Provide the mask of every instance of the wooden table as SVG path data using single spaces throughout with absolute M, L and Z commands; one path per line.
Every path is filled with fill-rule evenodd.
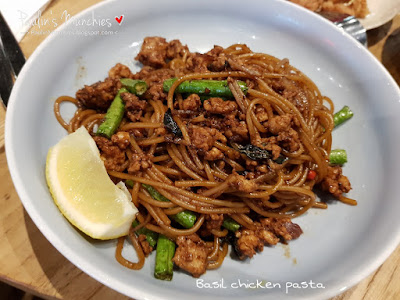
M 0 280 L 36 295 L 50 299 L 78 299 L 82 300 L 91 299 L 129 299 L 122 295 L 99 283 L 78 269 L 62 256 L 46 239 L 38 230 L 24 209 L 13 186 L 7 165 L 4 147 L 4 110 L 0 109 L 0 221 Z M 400 299 L 400 246 L 385 263 L 374 273 L 357 285 L 343 294 L 334 298 L 335 300 L 344 299 L 356 300 L 361 299 Z M 369 49 L 385 66 L 400 85 L 400 14 L 394 20 L 368 33 Z M 52 15 L 60 16 L 64 10 L 73 15 L 97 2 L 97 0 L 59 0 L 53 2 L 42 16 L 43 19 L 48 18 Z M 28 34 L 20 44 L 25 54 L 28 58 L 46 36 L 40 35 Z M 52 29 L 44 26 L 43 30 Z

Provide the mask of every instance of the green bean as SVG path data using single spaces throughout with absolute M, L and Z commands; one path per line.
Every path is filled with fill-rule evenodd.
M 150 246 L 154 248 L 157 243 L 158 233 L 155 232 L 145 227 L 143 227 L 139 229 L 134 232 L 138 235 L 142 234 L 146 236 L 146 239 Z M 134 220 L 134 222 L 132 224 L 133 227 L 137 227 L 140 223 L 136 220 Z
M 334 149 L 333 151 L 332 149 L 329 158 L 329 160 L 330 164 L 337 165 L 342 165 L 347 162 L 347 154 L 345 150 L 341 149 Z
M 133 188 L 134 184 L 133 180 L 129 180 L 129 179 L 125 181 L 125 185 L 129 188 Z
M 232 98 L 233 96 L 231 91 L 229 88 L 227 80 L 220 80 L 222 81 L 214 80 L 192 80 L 188 81 L 183 81 L 177 88 L 175 92 L 185 94 L 197 94 L 201 96 L 219 97 Z M 163 86 L 164 91 L 168 92 L 177 78 L 172 78 L 164 81 Z M 242 81 L 238 81 L 239 86 L 245 95 L 247 92 L 248 88 L 246 83 Z
M 234 232 L 238 230 L 241 226 L 241 225 L 231 218 L 226 218 L 223 223 L 223 227 L 224 227 L 229 230 Z
M 122 93 L 128 92 L 127 88 L 121 88 L 118 92 L 107 111 L 104 122 L 100 125 L 98 129 L 96 134 L 110 138 L 118 128 L 121 122 L 124 115 L 125 108 L 125 104 L 120 95 Z
M 186 210 L 175 215 L 171 215 L 171 218 L 181 225 L 186 228 L 192 228 L 197 218 L 195 214 L 192 211 Z M 146 184 L 142 184 L 142 185 L 149 193 L 154 199 L 160 201 L 164 202 L 168 202 L 171 201 L 158 192 L 155 188 L 151 186 Z
M 128 78 L 121 78 L 120 81 L 122 84 L 129 92 L 139 96 L 143 95 L 146 91 L 148 87 L 145 81 L 141 80 L 136 80 Z
M 335 127 L 343 123 L 353 117 L 353 113 L 348 106 L 344 106 L 341 110 L 335 113 L 333 119 L 334 117 L 334 123 Z
M 184 211 L 183 211 L 171 216 L 173 219 L 174 220 L 181 225 L 186 228 L 190 228 L 194 226 L 195 223 L 197 218 L 195 213 L 191 211 L 186 210 Z
M 172 259 L 174 255 L 175 251 L 175 243 L 167 238 L 166 236 L 160 234 L 157 243 L 156 258 L 154 275 L 157 279 L 166 280 L 172 280 L 173 274 L 173 263 Z
M 171 201 L 157 191 L 153 186 L 146 184 L 142 184 L 142 185 L 149 193 L 154 199 L 160 201 L 164 202 L 168 202 Z

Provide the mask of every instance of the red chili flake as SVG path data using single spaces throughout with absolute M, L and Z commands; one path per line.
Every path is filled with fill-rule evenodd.
M 314 180 L 317 174 L 314 170 L 309 170 L 308 174 L 307 175 L 307 180 Z

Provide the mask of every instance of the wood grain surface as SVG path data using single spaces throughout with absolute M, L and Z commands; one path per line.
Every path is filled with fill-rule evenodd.
M 82 300 L 91 299 L 129 299 L 96 281 L 74 266 L 67 260 L 47 241 L 34 224 L 22 206 L 11 180 L 6 160 L 4 145 L 4 126 L 5 110 L 0 107 L 0 229 L 0 280 L 38 296 L 48 299 L 78 299 Z M 342 294 L 333 298 L 335 300 L 351 300 L 368 299 L 375 300 L 400 299 L 400 246 L 379 269 L 354 287 Z M 393 20 L 377 29 L 368 32 L 369 49 L 383 64 L 387 68 L 399 85 L 400 83 L 400 15 L 397 15 Z M 42 15 L 42 18 L 48 18 L 52 15 L 61 15 L 66 9 L 71 16 L 99 1 L 92 0 L 59 0 L 53 2 Z M 20 44 L 25 55 L 29 57 L 47 35 L 28 33 Z M 42 30 L 51 30 L 50 26 L 44 25 Z

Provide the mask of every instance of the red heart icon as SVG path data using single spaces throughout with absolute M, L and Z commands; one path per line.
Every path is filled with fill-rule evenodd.
M 124 15 L 119 16 L 121 17 L 115 17 L 115 19 L 120 25 L 123 19 Z

